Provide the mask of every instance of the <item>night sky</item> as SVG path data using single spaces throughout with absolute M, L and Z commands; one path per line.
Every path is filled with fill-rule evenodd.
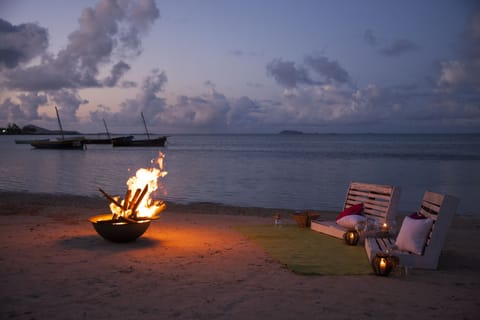
M 275 133 L 285 129 L 324 133 L 453 133 L 480 132 L 480 1 L 454 0 L 359 1 L 253 0 L 232 1 L 208 0 L 102 0 L 98 1 L 24 0 L 0 0 L 0 128 L 12 122 L 22 126 L 30 124 L 57 130 L 54 106 L 58 106 L 64 129 L 86 132 L 103 132 L 103 118 L 113 133 L 143 132 L 140 112 L 144 113 L 151 131 L 161 133 Z

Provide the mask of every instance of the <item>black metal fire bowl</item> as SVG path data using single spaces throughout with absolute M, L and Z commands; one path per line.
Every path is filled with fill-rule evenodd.
M 121 243 L 130 242 L 134 241 L 142 235 L 143 235 L 150 225 L 151 219 L 139 220 L 135 223 L 119 221 L 120 220 L 112 220 L 112 214 L 102 214 L 100 215 L 94 216 L 89 219 L 97 233 L 105 239 L 114 242 Z

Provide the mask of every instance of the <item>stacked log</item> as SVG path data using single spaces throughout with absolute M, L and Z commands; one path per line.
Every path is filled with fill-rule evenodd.
M 99 189 L 103 196 L 120 209 L 122 213 L 121 215 L 114 213 L 112 215 L 112 220 L 117 221 L 115 220 L 132 223 L 136 223 L 141 220 L 146 220 L 142 217 L 138 217 L 138 207 L 142 201 L 148 191 L 148 184 L 141 190 L 140 188 L 136 189 L 131 197 L 132 191 L 133 190 L 127 189 L 123 203 L 123 204 L 119 201 L 100 188 Z

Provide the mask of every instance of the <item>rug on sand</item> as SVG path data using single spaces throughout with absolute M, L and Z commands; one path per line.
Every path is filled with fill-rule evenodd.
M 273 225 L 241 225 L 234 228 L 263 248 L 267 254 L 284 265 L 292 271 L 299 274 L 312 275 L 359 275 L 372 274 L 372 270 L 370 266 L 363 246 L 350 246 L 345 244 L 343 240 L 332 237 L 327 235 L 294 225 L 283 225 L 281 228 Z

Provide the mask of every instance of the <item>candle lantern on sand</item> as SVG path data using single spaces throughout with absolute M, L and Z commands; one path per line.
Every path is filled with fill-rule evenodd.
M 375 274 L 381 276 L 388 276 L 393 269 L 397 266 L 399 262 L 399 258 L 385 253 L 377 253 L 373 259 L 371 264 Z
M 349 231 L 345 232 L 343 237 L 344 237 L 345 242 L 349 245 L 357 245 L 357 244 L 359 240 L 359 234 L 357 231 L 353 230 L 347 230 Z

